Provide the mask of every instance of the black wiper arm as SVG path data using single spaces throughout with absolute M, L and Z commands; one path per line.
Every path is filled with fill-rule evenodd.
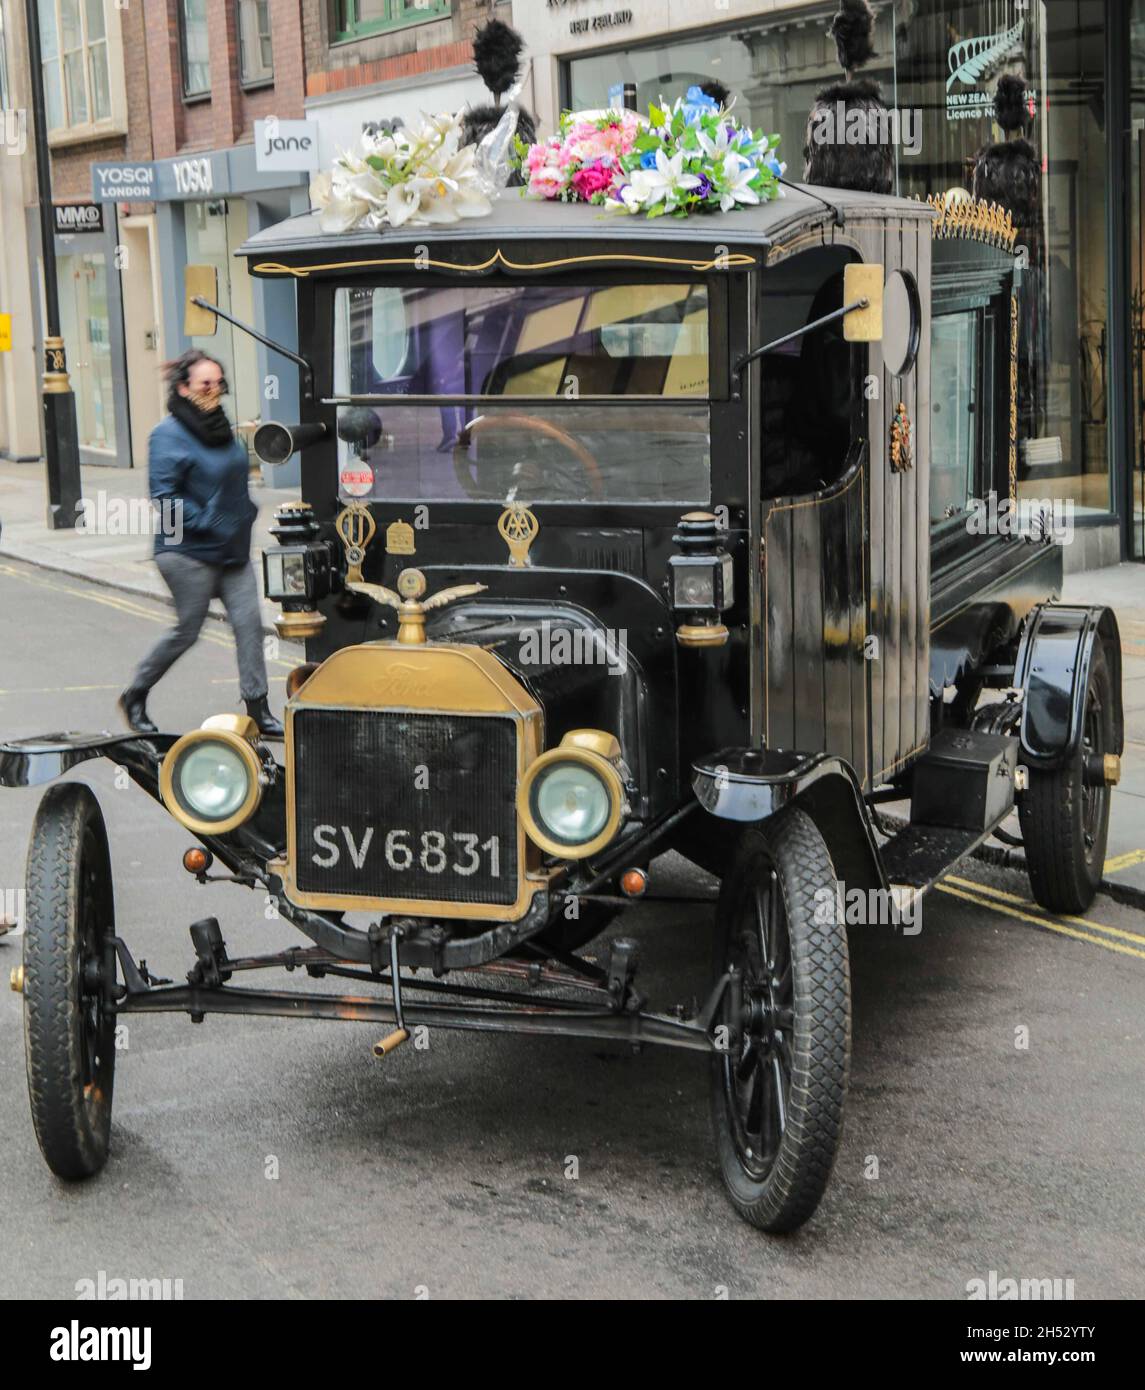
M 840 318 L 854 310 L 869 307 L 869 300 L 864 297 L 827 314 L 785 335 L 755 349 L 739 358 L 733 368 L 733 376 L 738 378 L 746 366 L 763 355 L 824 325 Z
M 305 399 L 312 400 L 314 395 L 314 374 L 313 367 L 309 360 L 262 334 L 250 326 L 239 320 L 202 296 L 194 296 L 189 302 L 222 318 L 233 326 L 238 328 L 265 346 L 279 353 L 298 365 L 303 374 L 303 392 Z

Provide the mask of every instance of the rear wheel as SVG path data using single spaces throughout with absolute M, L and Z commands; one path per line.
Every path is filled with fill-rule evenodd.
M 727 1048 L 712 1059 L 712 1103 L 719 1165 L 733 1204 L 748 1221 L 772 1234 L 795 1230 L 813 1214 L 826 1188 L 839 1141 L 850 1056 L 850 988 L 846 934 L 836 909 L 836 880 L 828 849 L 808 814 L 792 807 L 759 828 L 746 831 L 721 889 L 717 912 L 716 972 L 735 971 L 717 1024 Z
M 1105 859 L 1112 791 L 1095 777 L 1104 757 L 1114 746 L 1112 681 L 1102 645 L 1098 644 L 1093 653 L 1087 687 L 1082 736 L 1074 756 L 1062 767 L 1046 771 L 1030 770 L 1029 785 L 1019 799 L 1019 815 L 1031 887 L 1035 900 L 1050 912 L 1082 913 L 1091 905 L 1101 880 Z M 1086 777 L 1087 765 L 1094 771 Z
M 26 926 L 24 945 L 24 1001 L 27 1078 L 34 1130 L 46 1162 L 61 1179 L 90 1177 L 103 1168 L 108 1154 L 115 1068 L 114 1018 L 104 1011 L 105 983 L 115 966 L 109 962 L 107 937 L 114 935 L 114 906 L 109 852 L 104 820 L 94 794 L 83 784 L 69 783 L 52 787 L 42 799 L 33 827 L 27 865 Z

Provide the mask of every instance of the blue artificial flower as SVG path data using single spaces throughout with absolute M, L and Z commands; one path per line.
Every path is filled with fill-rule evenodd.
M 640 166 L 645 169 L 650 169 L 656 167 L 656 162 L 657 150 L 647 150 L 641 155 L 640 162 Z
M 713 114 L 719 112 L 719 104 L 697 84 L 688 88 L 685 101 L 682 107 L 687 124 L 697 124 L 704 115 Z
M 776 158 L 774 154 L 769 154 L 764 162 L 766 166 L 773 174 L 777 178 L 782 177 L 787 165 L 782 163 Z

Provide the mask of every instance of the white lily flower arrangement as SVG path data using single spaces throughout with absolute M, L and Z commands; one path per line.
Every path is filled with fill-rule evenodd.
M 459 117 L 448 113 L 422 117 L 421 127 L 392 132 L 363 133 L 358 154 L 343 152 L 330 172 L 316 175 L 309 186 L 312 204 L 321 210 L 320 225 L 323 232 L 340 233 L 358 229 L 378 230 L 386 226 L 451 223 L 467 218 L 486 216 L 492 211 L 489 193 L 475 166 L 476 146 L 460 146 L 462 127 Z

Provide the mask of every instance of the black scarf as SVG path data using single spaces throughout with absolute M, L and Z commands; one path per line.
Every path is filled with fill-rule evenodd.
M 209 411 L 203 411 L 188 398 L 173 388 L 167 402 L 169 411 L 204 444 L 212 448 L 218 448 L 233 442 L 234 436 L 230 423 L 220 405 Z

